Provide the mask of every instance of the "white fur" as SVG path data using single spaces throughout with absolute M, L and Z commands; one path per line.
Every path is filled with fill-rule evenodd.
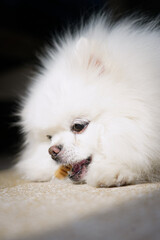
M 101 17 L 97 19 L 92 19 L 89 24 L 82 28 L 73 35 L 69 34 L 57 45 L 55 50 L 49 48 L 47 57 L 42 60 L 44 67 L 36 76 L 23 103 L 21 114 L 21 122 L 26 140 L 26 146 L 21 157 L 21 161 L 16 166 L 26 179 L 41 181 L 50 180 L 58 166 L 51 158 L 48 153 L 48 148 L 53 145 L 63 144 L 63 159 L 66 163 L 79 161 L 92 155 L 92 162 L 89 167 L 85 180 L 91 186 L 119 186 L 125 184 L 135 183 L 153 179 L 153 176 L 159 179 L 160 159 L 160 31 L 154 27 L 154 23 L 149 23 L 144 26 L 140 26 L 130 20 L 125 20 L 112 26 L 107 25 L 107 20 Z M 70 127 L 75 118 L 84 118 L 89 120 L 90 124 L 82 134 L 72 134 Z M 51 141 L 47 139 L 46 134 L 53 136 Z

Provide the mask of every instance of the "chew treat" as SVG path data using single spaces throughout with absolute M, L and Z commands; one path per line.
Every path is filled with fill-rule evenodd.
M 68 172 L 72 169 L 71 165 L 61 165 L 57 170 L 54 175 L 55 175 L 55 177 L 61 180 L 68 176 Z

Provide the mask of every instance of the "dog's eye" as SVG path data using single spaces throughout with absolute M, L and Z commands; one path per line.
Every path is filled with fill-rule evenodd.
M 85 126 L 84 124 L 79 124 L 77 123 L 72 126 L 72 131 L 77 132 L 79 132 L 83 130 Z
M 89 123 L 90 122 L 84 121 L 86 122 L 82 122 L 80 123 L 76 122 L 72 125 L 71 129 L 73 133 L 82 133 L 87 127 Z
M 52 138 L 52 136 L 50 135 L 46 135 L 46 136 L 50 141 Z

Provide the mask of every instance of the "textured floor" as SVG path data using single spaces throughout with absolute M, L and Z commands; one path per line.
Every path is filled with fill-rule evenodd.
M 43 239 L 47 240 L 54 239 L 59 240 L 65 239 L 69 240 L 88 239 L 88 240 L 95 239 L 123 240 L 130 239 L 137 240 L 141 239 L 148 240 L 160 240 L 160 183 L 146 184 L 116 188 L 93 188 L 86 185 L 75 185 L 59 181 L 55 183 L 51 182 L 47 183 L 31 183 L 23 181 L 10 170 L 0 172 L 0 240 L 34 239 L 38 240 Z

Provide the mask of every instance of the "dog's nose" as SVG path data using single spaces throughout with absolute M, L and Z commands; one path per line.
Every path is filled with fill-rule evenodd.
M 55 161 L 58 154 L 59 154 L 62 149 L 62 145 L 54 145 L 50 147 L 48 151 L 49 151 L 49 153 Z

